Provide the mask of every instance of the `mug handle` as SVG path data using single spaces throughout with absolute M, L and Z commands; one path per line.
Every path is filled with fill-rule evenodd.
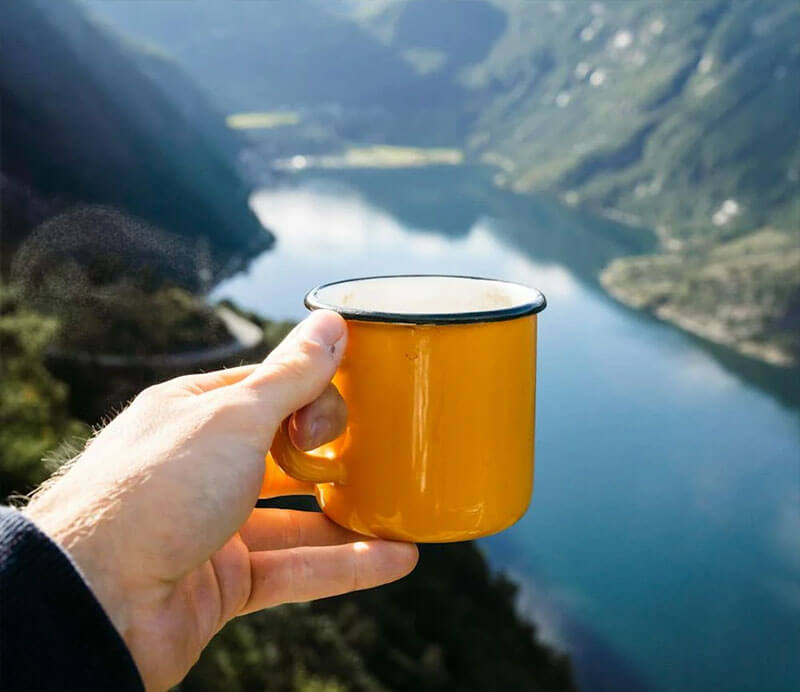
M 299 481 L 314 483 L 343 483 L 345 479 L 345 467 L 340 459 L 318 456 L 297 449 L 291 441 L 288 429 L 290 417 L 287 417 L 281 424 L 274 438 L 270 450 L 270 454 L 278 465 L 285 473 Z

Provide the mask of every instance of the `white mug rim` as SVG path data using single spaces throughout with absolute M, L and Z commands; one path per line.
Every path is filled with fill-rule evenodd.
M 349 320 L 390 323 L 417 324 L 464 324 L 502 321 L 528 316 L 542 311 L 547 305 L 546 297 L 539 290 L 526 285 L 501 279 L 473 276 L 441 274 L 397 274 L 360 277 L 352 278 L 326 283 L 316 287 L 306 294 L 304 304 L 309 310 L 324 309 L 333 310 Z M 384 310 L 377 310 L 344 305 L 323 297 L 327 289 L 360 282 L 405 279 L 426 279 L 456 279 L 462 281 L 493 282 L 505 286 L 524 297 L 507 306 L 498 308 L 433 312 L 423 312 Z

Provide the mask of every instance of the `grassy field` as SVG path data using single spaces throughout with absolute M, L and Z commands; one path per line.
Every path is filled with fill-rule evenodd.
M 225 120 L 226 124 L 230 129 L 239 130 L 247 130 L 270 129 L 278 127 L 296 125 L 301 122 L 301 118 L 298 113 L 289 111 L 269 111 L 265 112 L 248 112 L 236 113 L 228 115 Z
M 365 168 L 381 169 L 400 168 L 411 168 L 438 165 L 458 165 L 464 162 L 464 156 L 462 150 L 451 148 L 431 148 L 379 145 L 371 145 L 360 147 L 350 147 L 341 153 L 307 156 L 300 155 L 275 161 L 273 165 L 278 169 L 289 170 L 298 170 L 306 168 L 324 168 L 328 169 Z

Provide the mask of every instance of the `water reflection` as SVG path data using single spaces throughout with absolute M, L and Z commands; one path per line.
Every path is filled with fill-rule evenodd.
M 415 233 L 420 230 L 434 231 L 440 238 L 464 237 L 479 222 L 504 244 L 541 264 L 556 264 L 567 269 L 572 276 L 635 321 L 646 325 L 659 323 L 653 316 L 619 305 L 605 294 L 597 279 L 601 270 L 615 257 L 652 252 L 655 247 L 655 239 L 647 229 L 631 229 L 611 220 L 590 216 L 546 199 L 519 195 L 495 188 L 491 182 L 493 168 L 462 166 L 381 171 L 363 170 L 328 171 L 324 178 L 318 173 L 301 174 L 296 179 L 314 190 L 334 195 L 341 200 L 357 200 L 382 213 L 398 225 L 402 233 Z M 729 349 L 688 334 L 681 334 L 681 338 L 690 342 L 713 357 L 729 374 L 761 389 L 791 408 L 800 409 L 800 369 L 788 371 L 740 355 Z M 265 219 L 278 218 L 264 205 L 263 212 Z
M 258 258 L 248 271 L 222 284 L 214 295 L 233 297 L 245 307 L 279 318 L 298 318 L 303 315 L 302 296 L 317 284 L 358 276 L 398 273 L 444 273 L 503 277 L 536 286 L 551 300 L 566 299 L 575 290 L 575 281 L 569 272 L 557 264 L 538 263 L 500 243 L 488 217 L 477 217 L 460 237 L 445 237 L 433 226 L 426 228 L 409 228 L 389 213 L 372 205 L 353 190 L 345 192 L 340 187 L 319 183 L 306 187 L 262 190 L 252 197 L 251 206 L 264 224 L 278 230 L 278 248 Z M 254 284 L 261 290 L 253 293 Z
M 377 176 L 373 170 L 352 170 L 331 172 L 322 180 L 317 173 L 298 176 L 298 180 L 314 188 L 349 197 L 356 189 L 359 198 L 396 219 L 407 233 L 426 228 L 449 238 L 463 236 L 481 219 L 492 218 L 497 237 L 541 263 L 555 263 L 567 267 L 573 275 L 597 287 L 597 274 L 611 260 L 620 256 L 651 251 L 655 243 L 653 236 L 644 229 L 630 229 L 610 220 L 591 218 L 549 200 L 519 195 L 493 187 L 491 180 L 493 168 L 460 166 L 382 171 Z
M 641 238 L 612 224 L 590 222 L 557 207 L 492 190 L 478 171 L 440 173 L 426 169 L 419 173 L 349 171 L 330 180 L 307 179 L 298 187 L 260 192 L 251 202 L 262 221 L 276 231 L 279 245 L 217 291 L 266 316 L 301 318 L 303 293 L 318 283 L 359 275 L 407 272 L 491 275 L 541 287 L 552 305 L 540 321 L 536 490 L 530 512 L 513 528 L 483 543 L 493 563 L 521 575 L 551 616 L 551 635 L 571 648 L 581 677 L 597 689 L 628 689 L 640 686 L 668 689 L 767 688 L 776 690 L 800 687 L 800 624 L 796 607 L 800 598 L 799 527 L 800 477 L 800 421 L 790 393 L 798 375 L 754 363 L 614 303 L 596 286 L 595 273 L 609 258 L 628 252 Z

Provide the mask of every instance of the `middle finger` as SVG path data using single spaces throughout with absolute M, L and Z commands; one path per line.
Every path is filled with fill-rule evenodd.
M 260 508 L 254 510 L 239 531 L 241 538 L 251 552 L 274 550 L 306 546 L 320 546 L 335 545 L 365 540 L 364 536 L 340 527 L 321 513 L 271 508 Z

